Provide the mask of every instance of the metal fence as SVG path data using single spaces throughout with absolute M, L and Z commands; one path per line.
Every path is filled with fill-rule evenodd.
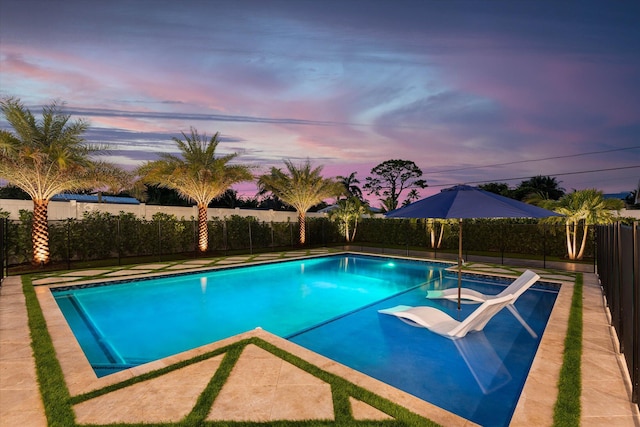
M 8 219 L 0 218 L 0 284 L 7 275 L 8 262 L 7 249 L 6 237 L 8 224 Z
M 116 264 L 131 262 L 160 261 L 179 258 L 220 256 L 238 252 L 249 253 L 298 247 L 299 227 L 298 222 L 275 223 L 258 221 L 252 217 L 233 217 L 208 221 L 208 250 L 203 253 L 198 250 L 198 229 L 196 220 L 182 220 L 167 218 L 148 221 L 129 216 L 115 217 L 98 215 L 80 220 L 48 221 L 50 260 L 47 269 L 69 269 L 89 263 Z M 3 263 L 6 267 L 6 273 L 12 274 L 28 270 L 31 266 L 32 249 L 31 232 L 31 221 L 8 221 L 3 234 L 4 244 Z M 308 218 L 306 224 L 307 244 L 313 246 L 325 245 L 340 241 L 336 230 L 328 220 L 323 218 Z
M 154 215 L 154 220 L 146 220 L 124 213 L 117 216 L 97 212 L 87 215 L 81 220 L 74 219 L 49 221 L 49 238 L 50 262 L 46 269 L 67 269 L 90 266 L 163 261 L 188 257 L 207 257 L 240 253 L 248 253 L 290 249 L 298 246 L 299 227 L 297 222 L 264 222 L 252 217 L 234 216 L 208 220 L 209 237 L 207 253 L 199 253 L 197 249 L 197 224 L 195 220 L 178 219 L 170 215 Z M 465 222 L 463 239 L 464 259 L 468 261 L 527 264 L 548 268 L 595 271 L 595 240 L 593 230 L 589 228 L 583 259 L 577 262 L 567 259 L 565 227 L 520 220 L 474 220 Z M 428 258 L 444 258 L 457 255 L 458 239 L 458 225 L 454 224 L 447 228 L 439 248 L 431 248 L 429 227 L 426 221 L 401 219 L 367 218 L 359 222 L 355 241 L 347 244 L 393 251 L 420 251 Z M 8 221 L 5 236 L 5 262 L 7 274 L 16 274 L 34 270 L 32 264 L 31 218 L 27 216 L 19 220 Z M 306 246 L 333 246 L 345 244 L 345 238 L 338 224 L 326 218 L 306 218 Z
M 597 270 L 611 316 L 611 323 L 615 329 L 620 346 L 619 350 L 625 357 L 632 385 L 632 402 L 638 403 L 638 394 L 640 386 L 640 327 L 638 313 L 640 305 L 640 226 L 636 221 L 633 225 L 616 224 L 597 227 Z

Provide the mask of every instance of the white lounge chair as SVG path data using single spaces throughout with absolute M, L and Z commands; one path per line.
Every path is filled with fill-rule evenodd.
M 491 299 L 498 298 L 505 295 L 512 294 L 514 297 L 513 301 L 507 307 L 509 310 L 530 334 L 533 338 L 537 338 L 537 334 L 533 330 L 522 317 L 514 305 L 515 301 L 541 277 L 531 270 L 526 270 L 506 288 L 496 295 L 490 295 L 484 294 L 469 288 L 460 288 L 460 294 L 461 302 L 466 303 L 481 303 Z M 432 290 L 428 291 L 426 298 L 431 299 L 446 299 L 454 301 L 458 301 L 458 287 L 441 290 Z
M 541 276 L 530 270 L 526 270 L 506 288 L 496 295 L 490 295 L 484 294 L 469 288 L 461 288 L 460 291 L 462 302 L 471 303 L 481 303 L 490 299 L 511 294 L 514 296 L 514 301 L 538 280 Z M 427 294 L 427 299 L 448 299 L 456 302 L 458 298 L 458 287 L 441 290 L 430 290 Z
M 431 331 L 452 339 L 464 337 L 470 331 L 481 331 L 492 318 L 492 317 L 505 307 L 509 305 L 514 299 L 514 295 L 505 295 L 505 296 L 493 298 L 484 302 L 463 321 L 458 321 L 437 308 L 425 306 L 411 307 L 412 306 L 401 305 L 387 309 L 379 310 L 379 313 L 396 316 L 410 325 L 414 326 L 427 328 Z

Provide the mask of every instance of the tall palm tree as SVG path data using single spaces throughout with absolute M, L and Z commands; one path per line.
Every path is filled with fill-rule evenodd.
M 225 192 L 231 185 L 245 181 L 251 181 L 253 177 L 249 167 L 244 165 L 230 165 L 229 163 L 238 156 L 238 152 L 219 157 L 214 156 L 219 143 L 219 133 L 215 133 L 208 142 L 205 135 L 201 135 L 192 127 L 189 135 L 182 133 L 184 141 L 176 137 L 172 138 L 181 152 L 181 157 L 165 153 L 161 154 L 159 160 L 147 162 L 138 168 L 138 174 L 142 182 L 175 190 L 182 198 L 196 203 L 198 210 L 198 248 L 202 253 L 208 250 L 207 206 L 212 200 Z
M 615 217 L 613 211 L 619 211 L 623 206 L 623 201 L 615 199 L 605 199 L 602 192 L 594 189 L 578 190 L 567 194 L 557 201 L 548 200 L 538 201 L 538 205 L 552 209 L 564 217 L 550 217 L 544 221 L 551 222 L 564 222 L 565 226 L 567 249 L 569 259 L 583 259 L 589 226 L 599 224 L 607 224 L 613 222 Z M 581 240 L 579 230 L 582 226 L 582 235 Z
M 83 135 L 89 126 L 89 122 L 83 119 L 70 121 L 70 115 L 63 113 L 61 103 L 55 101 L 43 108 L 41 118 L 37 118 L 16 98 L 11 97 L 0 100 L 0 110 L 14 131 L 0 130 L 0 176 L 9 183 L 25 191 L 34 202 L 32 233 L 33 248 L 32 259 L 33 264 L 47 264 L 50 260 L 48 218 L 48 204 L 52 197 L 59 193 L 109 185 L 116 187 L 126 186 L 127 174 L 110 164 L 92 159 L 92 155 L 101 151 L 100 147 L 86 144 Z
M 327 198 L 337 197 L 344 193 L 344 186 L 333 179 L 323 178 L 321 174 L 322 166 L 312 168 L 309 160 L 298 167 L 288 160 L 284 160 L 288 173 L 272 166 L 270 173 L 259 177 L 258 186 L 262 192 L 269 191 L 281 200 L 295 208 L 298 214 L 298 220 L 300 229 L 299 242 L 302 246 L 306 241 L 306 212 L 313 206 Z

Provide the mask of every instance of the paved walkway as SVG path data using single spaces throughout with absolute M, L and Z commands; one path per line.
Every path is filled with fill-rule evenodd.
M 334 419 L 330 385 L 253 344 L 245 346 L 221 392 L 212 404 L 207 420 L 254 421 L 312 419 Z M 73 396 L 159 368 L 164 367 L 248 337 L 258 337 L 323 369 L 446 426 L 467 426 L 473 424 L 443 410 L 289 342 L 259 330 L 129 370 L 97 379 L 67 327 L 45 287 L 40 287 L 38 294 L 70 392 Z M 585 273 L 584 302 L 582 425 L 640 426 L 637 405 L 631 403 L 624 362 L 615 350 L 615 341 L 611 333 L 596 276 Z M 221 354 L 144 382 L 132 385 L 74 405 L 77 423 L 171 422 L 179 420 L 189 412 L 222 361 Z M 47 426 L 36 380 L 34 362 L 31 352 L 25 305 L 19 277 L 8 277 L 0 288 L 0 426 Z M 251 261 L 262 261 L 307 255 L 306 251 L 283 254 L 268 254 L 132 266 L 115 269 L 86 270 L 81 272 L 64 272 L 38 279 L 39 283 L 67 283 L 80 280 L 128 277 Z M 550 425 L 556 379 L 538 370 L 552 366 L 551 372 L 557 371 L 557 354 L 553 363 L 537 358 L 511 425 Z M 390 416 L 363 401 L 349 398 L 355 419 L 384 419 Z M 474 271 L 514 275 L 518 268 L 473 263 L 467 267 Z M 538 355 L 557 353 L 562 336 L 546 333 Z M 567 280 L 566 272 L 543 271 L 543 280 Z

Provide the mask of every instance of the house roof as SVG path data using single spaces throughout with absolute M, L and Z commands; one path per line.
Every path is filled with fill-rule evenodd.
M 131 197 L 109 196 L 101 196 L 99 199 L 98 195 L 72 194 L 63 193 L 55 196 L 50 200 L 55 201 L 69 201 L 74 200 L 78 202 L 91 203 L 102 203 L 125 204 L 141 204 L 137 199 Z

